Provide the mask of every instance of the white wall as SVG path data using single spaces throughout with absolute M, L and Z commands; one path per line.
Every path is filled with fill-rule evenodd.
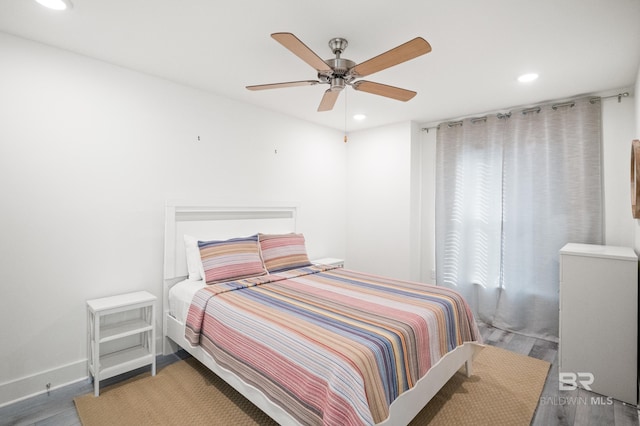
M 411 154 L 410 195 L 410 199 L 409 214 L 410 218 L 409 227 L 409 248 L 410 262 L 409 279 L 415 281 L 420 281 L 423 275 L 421 257 L 422 231 L 423 223 L 422 215 L 423 205 L 422 201 L 423 197 L 422 178 L 423 170 L 421 169 L 422 157 L 422 152 L 421 127 L 417 122 L 411 122 Z M 427 173 L 430 171 L 423 171 Z
M 299 206 L 299 231 L 305 232 L 310 258 L 346 256 L 346 152 L 341 133 L 105 63 L 0 33 L 0 195 L 0 280 L 2 291 L 0 298 L 0 404 L 44 389 L 48 381 L 54 387 L 86 376 L 86 299 L 145 289 L 161 299 L 165 200 L 198 200 L 247 205 L 283 204 Z
M 421 281 L 429 283 L 435 284 L 435 260 L 436 256 L 435 237 L 435 216 L 436 178 L 436 128 L 422 131 L 420 140 L 421 146 L 421 167 L 422 173 L 421 202 L 422 209 L 421 213 L 422 219 L 422 226 L 420 234 L 421 238 Z
M 411 278 L 411 236 L 410 231 L 411 211 L 411 147 L 412 123 L 401 123 L 393 125 L 351 133 L 347 145 L 348 154 L 347 169 L 347 198 L 348 202 L 347 233 L 347 254 L 345 260 L 346 268 L 405 279 Z
M 635 125 L 634 111 L 635 107 L 635 99 L 623 98 L 620 103 L 616 98 L 602 99 L 603 149 L 603 157 L 605 216 L 605 244 L 617 246 L 634 247 L 634 221 L 631 210 L 630 185 L 630 161 L 631 143 L 634 137 Z

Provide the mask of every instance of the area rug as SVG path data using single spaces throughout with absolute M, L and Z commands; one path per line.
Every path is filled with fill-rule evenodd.
M 189 358 L 164 367 L 154 378 L 146 373 L 124 382 L 104 388 L 96 399 L 91 393 L 74 399 L 83 426 L 121 425 L 275 425 L 276 423 L 196 360 Z M 410 425 L 529 425 L 538 403 L 550 365 L 550 363 L 487 345 L 474 360 L 474 374 L 468 378 L 460 373 L 456 374 L 418 415 Z

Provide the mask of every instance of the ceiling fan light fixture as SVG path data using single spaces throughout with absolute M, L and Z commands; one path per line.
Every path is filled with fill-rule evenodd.
M 73 7 L 70 0 L 36 0 L 39 4 L 50 9 L 54 10 L 58 10 L 60 11 L 70 9 Z
M 334 77 L 332 78 L 331 79 L 331 90 L 334 91 L 340 91 L 344 89 L 346 84 L 344 78 L 340 77 Z
M 539 76 L 537 73 L 528 73 L 521 75 L 518 77 L 518 81 L 522 83 L 526 83 L 531 82 L 536 80 Z

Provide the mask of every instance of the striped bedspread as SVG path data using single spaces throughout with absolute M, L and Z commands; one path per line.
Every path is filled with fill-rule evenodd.
M 365 425 L 379 423 L 388 417 L 390 404 L 401 394 L 412 387 L 441 357 L 466 341 L 476 341 L 480 339 L 476 324 L 468 306 L 459 294 L 449 289 L 393 279 L 325 266 L 311 266 L 285 272 L 209 286 L 196 293 L 189 311 L 186 327 L 186 338 L 194 345 L 201 345 L 221 365 L 233 371 L 247 382 L 262 390 L 271 400 L 286 410 L 302 424 Z

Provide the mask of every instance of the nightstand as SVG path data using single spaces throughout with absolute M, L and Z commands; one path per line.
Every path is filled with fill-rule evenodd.
M 94 395 L 99 396 L 99 381 L 151 364 L 151 374 L 155 375 L 156 371 L 155 328 L 155 296 L 145 291 L 136 292 L 101 298 L 87 301 L 88 365 L 89 372 L 94 381 Z M 138 343 L 105 354 L 104 344 L 113 343 L 117 340 L 127 342 L 126 338 Z
M 333 258 L 320 258 L 322 259 L 312 260 L 311 263 L 315 265 L 316 265 L 320 264 L 329 265 L 340 267 L 344 267 L 344 261 L 343 259 Z

